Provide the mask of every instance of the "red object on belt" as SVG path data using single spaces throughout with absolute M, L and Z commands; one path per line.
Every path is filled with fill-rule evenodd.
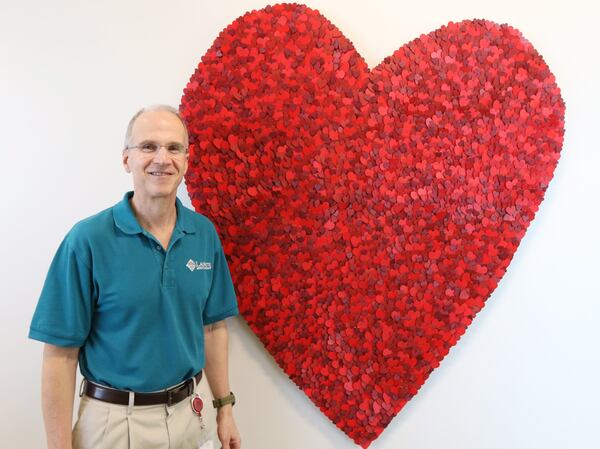
M 191 404 L 192 409 L 197 415 L 201 415 L 201 412 L 203 408 L 203 402 L 199 395 L 197 395 L 192 399 Z

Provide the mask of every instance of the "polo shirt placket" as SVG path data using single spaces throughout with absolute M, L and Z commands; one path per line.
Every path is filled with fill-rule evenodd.
M 150 250 L 159 268 L 161 283 L 162 287 L 167 288 L 176 288 L 175 277 L 175 271 L 172 267 L 173 265 L 169 262 L 172 258 L 173 249 L 179 240 L 185 236 L 179 229 L 174 229 L 169 245 L 166 251 L 154 236 L 146 231 L 143 231 L 143 235 L 148 239 L 151 250 Z

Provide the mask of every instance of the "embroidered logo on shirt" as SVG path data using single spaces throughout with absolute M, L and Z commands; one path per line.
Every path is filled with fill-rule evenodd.
M 212 268 L 212 264 L 209 262 L 198 262 L 191 259 L 187 262 L 186 266 L 190 271 L 199 270 L 209 270 Z

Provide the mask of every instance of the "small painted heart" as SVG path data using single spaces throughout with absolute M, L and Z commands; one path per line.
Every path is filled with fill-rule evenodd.
M 215 40 L 185 88 L 181 108 L 191 134 L 190 166 L 185 180 L 195 209 L 213 219 L 224 242 L 244 318 L 283 370 L 338 427 L 358 444 L 367 448 L 418 390 L 464 332 L 501 279 L 539 205 L 557 164 L 563 140 L 564 105 L 552 73 L 530 43 L 514 28 L 478 19 L 452 23 L 406 44 L 371 71 L 343 34 L 318 12 L 301 5 L 283 4 L 248 13 L 231 24 Z

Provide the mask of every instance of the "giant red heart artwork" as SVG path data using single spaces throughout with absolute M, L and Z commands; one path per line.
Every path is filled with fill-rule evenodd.
M 464 332 L 502 278 L 542 199 L 558 160 L 563 138 L 564 105 L 552 73 L 532 45 L 515 28 L 482 20 L 450 23 L 405 45 L 371 70 L 344 35 L 317 11 L 299 4 L 282 4 L 247 13 L 225 28 L 204 56 L 185 89 L 180 110 L 190 130 L 190 165 L 185 179 L 193 206 L 215 223 L 223 241 L 243 317 L 285 373 L 291 378 L 337 427 L 366 449 L 418 390 Z

